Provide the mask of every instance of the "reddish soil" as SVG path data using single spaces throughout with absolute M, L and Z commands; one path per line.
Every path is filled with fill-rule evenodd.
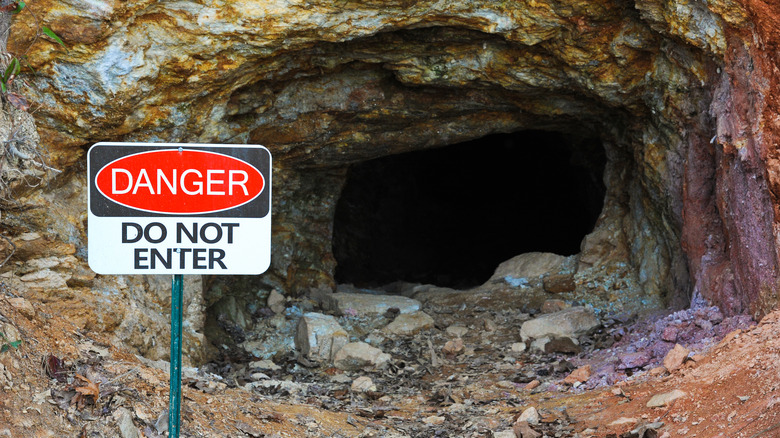
M 706 354 L 689 361 L 672 374 L 653 377 L 644 372 L 643 378 L 577 393 L 563 384 L 558 390 L 532 393 L 520 386 L 493 393 L 500 396 L 479 401 L 476 392 L 470 396 L 479 402 L 490 403 L 495 430 L 501 430 L 526 408 L 533 405 L 539 410 L 543 428 L 565 418 L 568 428 L 558 436 L 621 437 L 640 423 L 664 422 L 664 426 L 648 436 L 715 438 L 751 438 L 780 436 L 780 344 L 780 310 L 767 315 L 756 327 L 731 332 Z M 0 395 L 0 437 L 83 437 L 122 436 L 117 425 L 125 414 L 144 437 L 160 436 L 154 426 L 167 407 L 168 382 L 166 372 L 144 364 L 134 355 L 111 346 L 103 334 L 79 332 L 67 321 L 53 313 L 57 309 L 31 300 L 35 313 L 11 305 L 10 295 L 0 296 L 0 326 L 10 323 L 19 330 L 23 343 L 0 354 Z M 368 410 L 330 409 L 318 398 L 287 399 L 283 394 L 268 398 L 239 387 L 230 388 L 209 376 L 184 379 L 182 436 L 214 437 L 403 436 L 394 425 L 422 423 L 424 418 L 441 414 L 450 422 L 460 421 L 454 413 L 445 414 L 429 402 L 437 396 L 433 391 L 402 399 L 380 414 L 378 409 Z M 647 408 L 646 403 L 653 395 L 674 390 L 684 391 L 687 395 L 662 408 Z M 427 376 L 434 386 L 451 381 L 463 368 L 449 363 Z M 45 364 L 49 354 L 64 360 L 62 382 L 48 376 Z M 75 378 L 76 373 L 99 385 L 99 397 L 90 394 L 86 380 Z M 432 430 L 413 433 L 413 436 L 438 436 Z M 609 426 L 622 417 L 632 419 L 623 425 Z M 74 399 L 73 393 L 83 393 L 82 400 Z M 453 392 L 455 403 L 460 398 Z M 507 376 L 496 374 L 497 380 Z

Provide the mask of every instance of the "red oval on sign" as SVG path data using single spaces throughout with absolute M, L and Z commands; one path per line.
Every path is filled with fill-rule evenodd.
M 99 170 L 96 176 L 96 185 L 99 192 L 106 197 L 126 207 L 150 212 L 168 214 L 197 214 L 218 212 L 234 208 L 250 202 L 262 193 L 265 186 L 264 177 L 257 168 L 242 160 L 226 155 L 207 151 L 174 149 L 149 151 L 123 157 L 108 164 Z

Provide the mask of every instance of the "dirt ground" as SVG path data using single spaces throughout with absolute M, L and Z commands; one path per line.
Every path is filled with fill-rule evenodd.
M 223 362 L 183 371 L 182 437 L 509 437 L 513 427 L 523 437 L 658 437 L 751 438 L 780 436 L 780 339 L 780 311 L 770 314 L 757 324 L 712 317 L 715 326 L 701 318 L 707 311 L 647 316 L 641 319 L 612 320 L 583 344 L 583 351 L 577 354 L 511 353 L 521 323 L 529 317 L 509 308 L 472 312 L 428 305 L 425 310 L 436 319 L 436 328 L 416 337 L 386 340 L 382 349 L 394 356 L 389 368 L 349 373 L 326 367 L 306 367 L 293 357 L 273 359 L 279 365 L 267 370 L 252 362 Z M 168 392 L 167 362 L 153 363 L 111 345 L 106 334 L 80 331 L 56 314 L 56 306 L 17 296 L 7 288 L 0 293 L 0 349 L 0 437 L 166 437 Z M 692 351 L 681 367 L 670 374 L 658 366 L 659 359 L 642 360 L 634 369 L 620 366 L 654 348 L 653 333 L 667 333 L 670 325 L 681 333 L 690 328 L 687 339 Z M 572 371 L 586 364 L 594 370 L 588 381 L 573 385 L 563 381 Z M 652 396 L 677 390 L 685 394 L 662 407 L 647 407 Z M 514 421 L 531 406 L 537 410 L 539 421 L 528 424 L 531 430 L 518 428 Z M 467 328 L 461 348 L 444 329 L 454 324 Z M 371 378 L 372 387 L 360 390 L 351 384 L 359 377 Z M 542 384 L 529 390 L 534 379 Z M 614 367 L 603 372 L 605 362 Z

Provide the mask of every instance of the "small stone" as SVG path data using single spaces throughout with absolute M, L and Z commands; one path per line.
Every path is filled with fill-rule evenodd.
M 633 425 L 637 423 L 639 421 L 635 418 L 624 417 L 620 417 L 620 418 L 608 424 L 608 426 L 612 426 L 613 427 L 618 426 Z
M 370 391 L 375 392 L 377 389 L 372 380 L 372 379 L 366 376 L 361 376 L 353 381 L 350 388 L 352 392 L 366 392 Z
M 493 432 L 492 437 L 495 438 L 517 438 L 517 436 L 513 430 L 505 430 L 503 431 Z
M 525 422 L 530 425 L 535 425 L 539 424 L 540 418 L 537 409 L 534 407 L 530 407 L 525 409 L 518 418 L 517 422 Z
M 668 326 L 666 327 L 665 327 L 662 333 L 662 338 L 664 341 L 671 342 L 676 342 L 678 337 L 679 331 L 678 327 L 674 326 Z
M 652 376 L 657 377 L 663 375 L 667 372 L 666 368 L 662 366 L 658 367 L 655 367 L 649 370 L 649 374 Z
M 440 425 L 444 423 L 446 419 L 445 417 L 441 416 L 430 416 L 423 419 L 423 423 L 430 425 Z
M 552 300 L 546 300 L 543 304 L 541 308 L 541 313 L 546 314 L 554 313 L 565 309 L 571 306 L 563 300 L 556 299 Z
M 649 352 L 641 352 L 629 353 L 619 357 L 620 363 L 617 368 L 620 369 L 629 369 L 638 368 L 642 367 L 646 365 L 651 361 L 651 356 Z
M 448 327 L 447 326 L 446 333 L 449 335 L 455 337 L 461 337 L 465 336 L 468 332 L 470 330 L 466 327 L 457 325 L 452 325 Z
M 254 381 L 265 380 L 267 380 L 271 378 L 267 375 L 263 373 L 258 372 L 256 373 L 251 374 L 250 379 Z
M 275 314 L 279 314 L 283 313 L 286 307 L 286 300 L 284 296 L 279 292 L 275 289 L 273 289 L 268 296 L 266 304 Z
M 527 345 L 523 342 L 519 342 L 517 343 L 513 343 L 511 346 L 511 351 L 514 353 L 522 353 L 526 351 L 527 347 Z
M 701 354 L 694 354 L 690 356 L 690 359 L 697 363 L 698 363 L 702 362 L 705 358 L 705 356 Z
M 540 386 L 541 384 L 542 383 L 538 380 L 532 380 L 532 381 L 526 384 L 524 388 L 525 390 L 529 390 L 530 391 Z
M 127 408 L 118 408 L 113 414 L 113 416 L 117 422 L 120 432 L 122 438 L 140 438 L 141 434 L 137 427 L 133 423 L 132 415 Z
M 11 306 L 13 307 L 28 319 L 33 319 L 36 313 L 35 309 L 30 302 L 25 299 L 20 297 L 7 299 Z
M 433 328 L 434 324 L 433 318 L 423 312 L 419 311 L 420 312 L 408 313 L 403 313 L 399 315 L 387 326 L 383 330 L 384 333 L 389 335 L 404 336 L 411 336 L 423 330 Z
M 442 353 L 449 357 L 453 357 L 463 352 L 464 350 L 464 344 L 462 338 L 456 338 L 445 343 L 444 347 L 442 349 Z
M 590 377 L 592 373 L 591 367 L 590 365 L 586 365 L 576 369 L 572 372 L 564 379 L 564 383 L 572 385 L 576 383 L 582 383 L 587 381 Z
M 380 331 L 376 330 L 375 330 L 365 338 L 365 342 L 369 344 L 374 346 L 378 346 L 382 344 L 387 338 L 387 337 L 383 335 Z
M 646 406 L 650 408 L 658 407 L 662 407 L 667 405 L 678 399 L 687 395 L 685 392 L 676 389 L 672 391 L 655 395 L 647 402 Z
M 254 361 L 249 364 L 250 368 L 255 368 L 259 369 L 266 370 L 276 371 L 282 368 L 271 360 L 265 359 L 258 361 Z
M 363 342 L 353 342 L 347 344 L 336 353 L 333 362 L 335 367 L 343 370 L 354 371 L 360 370 L 369 367 L 381 368 L 391 359 L 390 355 L 382 352 L 381 350 Z
M 340 373 L 334 375 L 329 378 L 331 382 L 343 384 L 352 382 L 352 379 L 345 373 Z
M 541 434 L 532 429 L 527 422 L 518 420 L 513 426 L 513 430 L 518 438 L 540 438 Z
M 686 358 L 687 358 L 690 351 L 686 348 L 680 345 L 681 344 L 676 344 L 674 348 L 668 352 L 663 361 L 664 367 L 670 372 L 674 371 L 681 367 Z
M 489 319 L 485 319 L 483 325 L 485 330 L 489 332 L 495 331 L 497 328 L 496 323 Z
M 22 340 L 20 333 L 15 326 L 10 323 L 4 323 L 0 322 L 0 333 L 4 333 L 3 334 L 5 338 L 8 342 L 14 342 Z

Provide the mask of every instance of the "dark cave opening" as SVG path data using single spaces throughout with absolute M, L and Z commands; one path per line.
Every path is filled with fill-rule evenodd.
M 521 131 L 509 134 L 496 134 L 451 146 L 384 157 L 352 165 L 336 209 L 333 233 L 333 252 L 337 262 L 335 278 L 338 283 L 351 283 L 361 287 L 371 287 L 398 281 L 416 282 L 463 289 L 479 285 L 489 278 L 499 263 L 521 253 L 538 251 L 569 255 L 578 253 L 583 237 L 592 230 L 602 208 L 605 189 L 602 179 L 606 158 L 601 143 L 594 139 L 573 138 L 559 133 L 542 131 Z

